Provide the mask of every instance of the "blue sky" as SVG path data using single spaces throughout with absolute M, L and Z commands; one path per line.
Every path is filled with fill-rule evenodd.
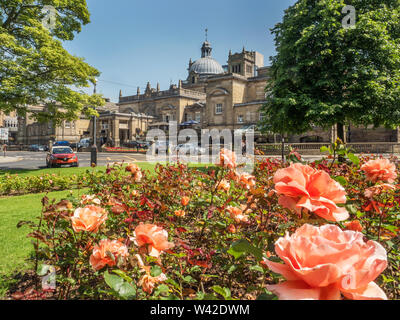
M 124 95 L 136 94 L 136 86 L 141 87 L 142 93 L 148 80 L 154 88 L 159 81 L 162 90 L 168 89 L 171 82 L 178 83 L 179 79 L 186 80 L 188 64 L 190 57 L 194 61 L 199 58 L 201 45 L 205 38 L 205 29 L 208 28 L 208 39 L 213 48 L 213 57 L 223 65 L 227 62 L 229 49 L 237 53 L 244 48 L 261 52 L 265 57 L 265 65 L 269 65 L 269 57 L 275 54 L 273 37 L 268 30 L 281 20 L 285 9 L 296 2 L 293 0 L 168 0 L 139 1 L 135 0 L 87 0 L 92 22 L 84 27 L 73 41 L 64 43 L 70 53 L 84 58 L 87 62 L 101 71 L 97 91 L 117 103 L 120 88 Z

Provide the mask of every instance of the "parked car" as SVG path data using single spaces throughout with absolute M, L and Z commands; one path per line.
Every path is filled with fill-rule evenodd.
M 78 150 L 82 149 L 83 148 L 89 148 L 91 144 L 91 139 L 89 138 L 84 138 L 83 140 L 82 138 L 78 144 Z
M 28 149 L 28 151 L 32 151 L 37 152 L 42 151 L 46 151 L 46 146 L 34 144 L 35 145 L 30 145 Z
M 161 153 L 166 153 L 169 147 L 169 145 L 168 141 L 158 141 L 158 140 L 154 142 L 154 149 L 156 154 Z
M 53 147 L 51 151 L 47 154 L 46 160 L 46 164 L 48 168 L 59 166 L 72 166 L 77 167 L 79 166 L 78 157 L 73 151 L 71 147 L 59 146 L 55 146 L 57 147 Z
M 188 154 L 193 155 L 201 155 L 206 153 L 206 149 L 198 146 L 199 145 L 188 143 L 184 143 L 186 144 L 180 144 L 175 148 L 175 152 L 184 155 Z
M 53 146 L 62 146 L 69 147 L 70 145 L 71 144 L 67 141 L 58 141 L 54 142 Z
M 124 147 L 138 149 L 148 149 L 150 145 L 150 142 L 142 141 L 128 141 L 123 144 Z

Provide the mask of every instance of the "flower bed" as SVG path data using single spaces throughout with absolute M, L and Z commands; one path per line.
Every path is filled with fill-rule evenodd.
M 61 299 L 315 299 L 396 299 L 400 298 L 399 275 L 399 195 L 396 158 L 390 160 L 362 158 L 347 162 L 330 164 L 326 159 L 306 165 L 302 163 L 284 164 L 277 160 L 266 159 L 257 164 L 253 174 L 245 173 L 236 164 L 234 154 L 223 150 L 220 157 L 220 166 L 203 171 L 191 169 L 182 164 L 155 167 L 156 175 L 145 174 L 134 163 L 125 168 L 118 166 L 109 169 L 100 183 L 90 185 L 92 194 L 79 199 L 71 197 L 58 203 L 43 198 L 44 207 L 40 222 L 29 223 L 35 244 L 36 262 L 40 274 L 50 266 L 55 267 L 57 285 L 52 296 Z M 36 278 L 38 297 L 44 297 L 40 278 Z M 12 296 L 17 299 L 25 298 L 24 292 L 16 292 Z M 129 175 L 120 174 L 124 169 Z
M 139 149 L 133 148 L 115 147 L 104 147 L 103 150 L 105 152 L 126 153 L 145 153 L 149 150 L 147 149 Z
M 77 174 L 68 175 L 50 174 L 43 174 L 39 176 L 21 176 L 17 174 L 12 175 L 8 174 L 0 177 L 0 196 L 8 196 L 21 195 L 31 193 L 36 193 L 65 190 L 70 189 L 85 188 L 94 183 L 100 183 L 105 177 L 112 178 L 108 176 L 105 176 L 103 172 L 88 169 L 84 172 Z

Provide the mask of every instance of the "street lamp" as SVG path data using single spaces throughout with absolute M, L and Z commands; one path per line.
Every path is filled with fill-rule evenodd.
M 97 128 L 96 123 L 97 121 L 96 116 L 93 116 L 93 144 L 91 150 L 91 165 L 97 165 L 97 143 L 96 134 Z M 94 90 L 93 94 L 96 94 L 96 90 L 97 80 L 95 77 L 93 84 L 94 82 Z M 95 110 L 95 107 L 94 108 Z

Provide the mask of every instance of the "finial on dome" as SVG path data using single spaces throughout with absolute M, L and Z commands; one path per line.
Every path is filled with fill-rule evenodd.
M 208 39 L 208 28 L 206 28 L 205 31 L 205 40 L 207 43 Z
M 157 89 L 156 89 L 158 93 L 160 90 L 160 85 L 161 84 L 157 83 Z
M 120 97 L 122 97 L 122 89 L 120 89 L 119 96 Z
M 137 87 L 137 95 L 140 95 L 140 87 Z

